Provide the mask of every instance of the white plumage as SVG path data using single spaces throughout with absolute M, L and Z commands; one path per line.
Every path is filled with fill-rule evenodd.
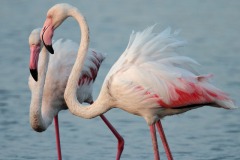
M 46 126 L 44 130 L 52 123 L 53 117 L 57 115 L 59 111 L 63 109 L 67 109 L 63 96 L 68 78 L 71 71 L 73 65 L 75 61 L 78 47 L 78 44 L 70 40 L 59 39 L 52 45 L 55 49 L 56 53 L 50 56 L 46 75 L 45 80 L 43 92 L 42 102 L 37 103 L 33 104 L 31 102 L 31 108 L 37 108 L 42 103 L 41 109 L 43 120 L 47 119 L 45 122 Z M 78 85 L 77 91 L 77 95 L 78 99 L 81 103 L 83 102 L 92 103 L 92 86 L 98 70 L 101 63 L 105 57 L 103 54 L 90 50 L 87 56 L 81 76 L 78 78 L 81 80 L 83 75 L 87 76 L 86 77 L 86 81 L 80 85 Z M 35 96 L 34 92 L 41 92 L 38 90 L 36 90 L 38 83 L 29 75 L 29 86 L 32 92 L 33 92 L 31 96 Z M 46 55 L 43 54 L 49 54 L 40 52 L 38 65 L 39 71 L 40 73 L 44 67 L 42 63 L 46 60 L 42 58 Z M 90 71 L 95 69 L 95 75 Z M 38 78 L 44 78 L 43 76 Z M 36 97 L 32 97 L 33 100 Z M 40 30 L 38 34 L 40 35 Z M 40 43 L 40 36 L 39 40 Z
M 105 79 L 105 85 L 109 86 L 111 95 L 115 98 L 117 107 L 127 111 L 131 113 L 143 116 L 149 124 L 155 123 L 158 119 L 170 114 L 180 113 L 187 110 L 185 107 L 190 105 L 189 110 L 196 105 L 196 106 L 208 104 L 225 108 L 235 108 L 235 107 L 231 99 L 224 93 L 208 82 L 209 75 L 199 75 L 191 66 L 199 63 L 188 57 L 178 55 L 176 49 L 186 43 L 177 39 L 177 33 L 172 34 L 170 28 L 167 29 L 159 34 L 153 32 L 153 26 L 141 32 L 133 33 L 130 37 L 129 43 L 126 49 L 117 62 L 115 63 Z M 184 93 L 187 99 L 181 99 L 182 94 L 179 93 Z M 171 110 L 177 107 L 179 110 Z M 154 113 L 150 110 L 154 108 Z M 185 108 L 181 110 L 181 107 Z
M 63 98 L 63 93 L 64 93 L 67 81 L 73 65 L 75 61 L 78 47 L 78 44 L 70 40 L 65 40 L 61 39 L 56 41 L 53 45 L 55 49 L 56 53 L 50 56 L 48 71 L 46 78 L 45 88 L 49 88 L 48 89 L 52 88 L 51 91 L 50 95 L 55 95 L 56 98 L 59 99 L 59 97 Z M 96 53 L 94 50 L 90 49 L 87 55 L 85 63 L 79 79 L 80 82 L 82 80 L 84 75 L 86 77 L 86 81 L 85 82 L 78 85 L 77 94 L 78 99 L 81 103 L 84 102 L 91 103 L 92 101 L 92 86 L 95 79 L 97 75 L 98 70 L 102 61 L 104 60 L 105 56 L 101 53 Z M 90 71 L 93 70 L 96 72 L 94 74 Z

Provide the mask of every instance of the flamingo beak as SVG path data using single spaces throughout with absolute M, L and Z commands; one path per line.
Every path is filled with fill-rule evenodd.
M 54 50 L 52 46 L 52 38 L 54 33 L 54 29 L 52 25 L 52 21 L 51 18 L 47 18 L 45 22 L 41 31 L 41 34 L 40 34 L 44 45 L 48 51 L 52 54 L 54 54 Z
M 38 71 L 37 69 L 39 56 L 40 50 L 40 45 L 31 45 L 30 48 L 30 61 L 29 66 L 30 72 L 32 76 L 35 81 L 38 81 Z

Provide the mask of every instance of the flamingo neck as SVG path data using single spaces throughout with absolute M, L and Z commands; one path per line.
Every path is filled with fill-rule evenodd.
M 102 103 L 96 102 L 91 105 L 83 107 L 79 102 L 76 95 L 77 91 L 79 78 L 83 67 L 85 58 L 88 50 L 89 42 L 89 29 L 85 19 L 83 15 L 75 8 L 74 9 L 73 8 L 69 14 L 69 15 L 76 19 L 76 20 L 79 24 L 80 29 L 81 33 L 81 39 L 77 57 L 74 65 L 70 74 L 65 91 L 64 96 L 65 100 L 70 111 L 73 114 L 80 117 L 90 119 L 88 118 L 93 118 L 100 115 L 104 113 L 108 110 L 106 107 L 101 107 L 104 105 L 100 104 Z
M 47 117 L 42 115 L 42 105 L 43 93 L 46 75 L 49 60 L 49 56 L 45 47 L 43 47 L 40 54 L 39 61 L 39 66 L 38 75 L 39 79 L 37 83 L 36 87 L 33 91 L 32 89 L 32 98 L 30 106 L 30 123 L 33 129 L 36 131 L 40 132 L 46 130 L 48 127 L 52 122 L 53 117 Z

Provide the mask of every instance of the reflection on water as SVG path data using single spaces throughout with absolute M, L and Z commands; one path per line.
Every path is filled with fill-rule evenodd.
M 239 32 L 240 25 L 239 18 L 239 12 L 240 2 L 236 0 L 229 2 L 221 0 L 217 3 L 213 1 L 189 0 L 176 2 L 172 0 L 166 2 L 130 1 L 123 0 L 111 2 L 107 1 L 75 1 L 70 3 L 78 7 L 87 18 L 91 33 L 91 46 L 102 52 L 106 52 L 108 56 L 102 67 L 94 88 L 94 97 L 97 96 L 104 78 L 110 67 L 125 48 L 132 30 L 141 30 L 150 25 L 158 23 L 161 30 L 171 25 L 174 29 L 182 28 L 181 35 L 190 43 L 185 47 L 181 49 L 182 54 L 192 57 L 202 64 L 199 69 L 200 73 L 206 71 L 214 74 L 214 83 L 219 87 L 227 92 L 240 104 L 239 96 L 240 84 L 239 78 L 240 68 L 239 61 L 240 57 Z M 1 27 L 0 34 L 1 39 L 0 48 L 0 76 L 0 114 L 0 159 L 57 159 L 53 126 L 49 127 L 47 131 L 40 133 L 34 132 L 31 128 L 29 122 L 29 113 L 30 93 L 27 84 L 29 74 L 28 65 L 29 57 L 28 36 L 32 29 L 42 26 L 47 11 L 55 2 L 43 0 L 35 2 L 19 0 L 20 1 L 1 1 L 0 12 Z M 178 116 L 167 117 L 162 121 L 175 159 L 209 159 L 213 160 L 226 159 L 236 160 L 240 158 L 240 141 L 239 110 L 230 111 L 208 107 L 204 107 Z M 99 159 L 110 160 L 115 158 L 116 146 L 117 142 L 115 138 L 99 118 L 88 120 L 81 119 L 73 116 L 67 111 L 63 111 L 59 114 L 62 143 L 63 160 L 82 159 L 86 160 Z M 105 114 L 123 136 L 126 142 L 122 158 L 127 160 L 140 159 L 153 159 L 152 147 L 148 127 L 143 119 L 129 114 L 117 109 L 114 109 Z M 55 38 L 64 37 L 72 39 L 79 42 L 79 31 L 77 23 L 71 19 L 65 22 L 55 33 Z M 162 146 L 159 139 L 159 146 L 162 159 L 166 159 Z

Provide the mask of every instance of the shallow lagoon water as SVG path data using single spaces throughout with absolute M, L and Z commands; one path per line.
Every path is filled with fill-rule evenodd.
M 175 29 L 181 29 L 181 36 L 188 41 L 188 45 L 180 49 L 180 53 L 194 58 L 203 65 L 195 67 L 202 73 L 214 73 L 213 83 L 220 88 L 230 94 L 239 106 L 240 74 L 240 42 L 239 33 L 240 2 L 236 0 L 230 2 L 222 0 L 216 1 L 191 0 L 175 1 L 155 1 L 121 0 L 113 1 L 107 0 L 95 1 L 67 1 L 76 6 L 85 16 L 89 24 L 91 47 L 108 54 L 107 58 L 102 66 L 94 87 L 94 98 L 98 95 L 102 83 L 110 67 L 124 50 L 127 45 L 130 33 L 134 30 L 138 31 L 157 23 L 157 32 L 169 26 Z M 29 116 L 30 92 L 27 84 L 29 73 L 28 64 L 29 58 L 28 37 L 33 28 L 42 27 L 47 10 L 54 4 L 61 1 L 19 1 L 2 1 L 0 7 L 0 20 L 1 26 L 0 35 L 1 39 L 0 48 L 0 153 L 0 159 L 6 160 L 47 159 L 57 159 L 55 147 L 54 128 L 52 124 L 44 133 L 38 133 L 32 130 L 29 124 Z M 240 160 L 240 109 L 231 111 L 207 107 L 203 107 L 177 116 L 167 117 L 162 121 L 174 158 L 178 160 L 207 160 Z M 78 159 L 85 160 L 110 160 L 115 159 L 116 147 L 117 143 L 114 137 L 104 124 L 99 118 L 87 120 L 75 117 L 66 110 L 59 113 L 63 160 L 70 160 Z M 148 127 L 143 118 L 131 115 L 118 109 L 114 109 L 105 114 L 125 139 L 125 148 L 122 156 L 123 160 L 153 159 L 152 145 Z M 70 38 L 78 42 L 80 34 L 77 23 L 69 18 L 55 33 L 55 38 Z M 162 146 L 158 137 L 161 159 L 166 159 Z

